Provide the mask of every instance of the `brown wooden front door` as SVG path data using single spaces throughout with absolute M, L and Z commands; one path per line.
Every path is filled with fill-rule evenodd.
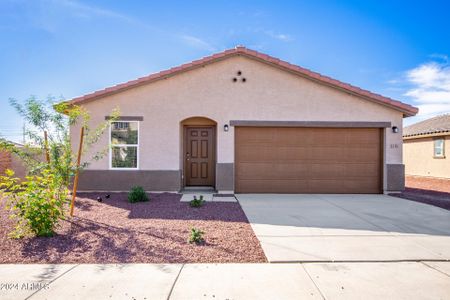
M 211 126 L 207 127 L 186 127 L 185 130 L 185 175 L 185 182 L 187 186 L 214 186 L 215 182 L 215 132 L 214 127 Z

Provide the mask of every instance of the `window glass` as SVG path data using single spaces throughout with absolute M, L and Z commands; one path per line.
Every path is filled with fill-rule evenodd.
M 111 122 L 111 144 L 124 145 L 138 145 L 138 122 Z
M 111 149 L 110 156 L 111 168 L 138 168 L 138 122 L 134 121 L 126 122 L 121 121 L 119 122 L 111 122 L 111 137 L 110 135 Z
M 439 157 L 445 156 L 444 155 L 444 140 L 442 139 L 438 139 L 434 140 L 434 156 Z
M 135 146 L 116 146 L 112 148 L 112 162 L 111 164 L 112 168 L 137 168 L 137 147 Z

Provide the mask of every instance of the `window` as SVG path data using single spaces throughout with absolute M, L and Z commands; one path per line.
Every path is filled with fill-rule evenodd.
M 139 135 L 139 123 L 136 121 L 117 121 L 115 122 L 111 122 L 110 131 L 110 168 L 115 169 L 138 169 Z
M 114 122 L 113 125 L 114 129 L 117 130 L 125 130 L 129 128 L 129 122 Z
M 439 158 L 444 157 L 444 139 L 435 139 L 434 142 L 434 157 L 435 157 Z

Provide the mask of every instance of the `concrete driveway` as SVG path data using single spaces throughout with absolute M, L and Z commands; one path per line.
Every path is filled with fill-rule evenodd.
M 432 260 L 441 261 L 450 260 L 450 211 L 432 206 L 384 195 L 305 195 L 241 194 L 237 197 L 253 228 L 269 261 L 280 262 L 383 261 L 421 261 Z

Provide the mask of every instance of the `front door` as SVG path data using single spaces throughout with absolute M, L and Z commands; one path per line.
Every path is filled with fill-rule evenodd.
M 185 132 L 185 181 L 187 186 L 214 186 L 215 174 L 215 132 L 214 127 L 210 126 L 208 127 L 186 127 Z

